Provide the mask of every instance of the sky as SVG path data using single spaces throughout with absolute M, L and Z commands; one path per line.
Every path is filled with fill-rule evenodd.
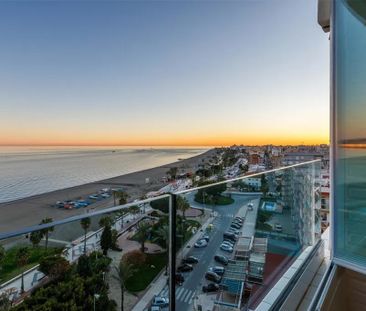
M 327 143 L 329 139 L 329 40 L 317 23 L 317 0 L 311 0 L 183 1 L 31 1 L 0 2 L 0 145 L 183 145 L 216 146 L 236 144 L 308 144 Z

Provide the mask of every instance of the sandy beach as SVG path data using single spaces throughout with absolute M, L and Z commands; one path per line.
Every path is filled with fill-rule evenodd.
M 55 191 L 5 203 L 0 203 L 0 232 L 13 231 L 25 227 L 37 224 L 45 217 L 50 217 L 57 220 L 88 212 L 85 208 L 68 210 L 53 207 L 56 201 L 73 200 L 84 198 L 104 188 L 123 188 L 129 195 L 129 201 L 133 200 L 140 197 L 148 192 L 157 190 L 166 184 L 162 181 L 162 177 L 166 175 L 167 170 L 172 167 L 178 167 L 182 172 L 187 171 L 193 171 L 197 169 L 198 164 L 202 163 L 202 159 L 206 159 L 213 155 L 216 150 L 212 149 L 200 155 L 161 166 L 111 178 L 78 186 Z M 113 198 L 108 198 L 92 204 L 87 208 L 97 209 L 101 209 L 113 206 Z M 146 178 L 149 178 L 150 183 L 146 183 Z

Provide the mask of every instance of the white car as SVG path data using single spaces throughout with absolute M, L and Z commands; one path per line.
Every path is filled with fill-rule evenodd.
M 229 246 L 231 247 L 234 247 L 234 244 L 228 241 L 223 241 L 222 244 L 223 246 L 224 244 Z
M 197 241 L 194 245 L 195 248 L 202 248 L 207 246 L 208 244 L 208 243 L 205 239 L 201 239 Z
M 169 299 L 165 297 L 155 296 L 152 303 L 152 306 L 155 306 L 164 307 L 169 305 Z
M 282 232 L 283 230 L 282 225 L 278 224 L 275 224 L 274 229 L 276 232 Z
M 223 244 L 225 243 L 221 244 L 220 249 L 227 252 L 231 252 L 229 253 L 233 252 L 233 247 L 232 247 L 227 244 Z

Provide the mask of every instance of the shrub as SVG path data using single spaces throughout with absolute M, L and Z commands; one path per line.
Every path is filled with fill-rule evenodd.
M 55 256 L 48 256 L 41 259 L 39 269 L 42 272 L 46 275 L 48 275 L 53 278 L 58 278 L 64 275 L 70 269 L 70 265 L 68 261 L 64 258 L 58 255 L 53 255 Z
M 162 211 L 164 213 L 169 213 L 169 198 L 163 198 L 155 201 L 152 201 L 150 204 L 153 209 L 156 209 Z
M 129 264 L 133 265 L 135 267 L 139 267 L 143 266 L 146 261 L 147 255 L 140 250 L 133 250 L 123 255 L 122 260 Z

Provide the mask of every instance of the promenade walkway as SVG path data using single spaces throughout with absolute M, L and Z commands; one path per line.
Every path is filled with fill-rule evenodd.
M 117 219 L 115 223 L 111 227 L 116 230 L 121 234 L 128 230 L 143 218 L 152 210 L 150 206 L 145 208 L 145 212 L 143 215 L 141 207 L 141 213 L 137 215 L 128 214 L 123 217 L 123 225 L 122 223 L 122 219 Z M 84 252 L 84 236 L 82 236 L 69 243 L 65 248 L 62 255 L 71 263 L 75 262 Z M 38 264 L 36 266 L 24 272 L 24 289 L 25 293 L 29 292 L 41 283 L 45 276 L 43 273 L 38 270 Z M 0 293 L 8 293 L 10 300 L 14 301 L 20 298 L 21 286 L 21 274 L 0 285 Z M 86 252 L 89 253 L 100 249 L 100 238 L 103 230 L 102 228 L 94 232 L 87 233 L 86 242 Z M 62 242 L 61 240 L 56 242 Z

